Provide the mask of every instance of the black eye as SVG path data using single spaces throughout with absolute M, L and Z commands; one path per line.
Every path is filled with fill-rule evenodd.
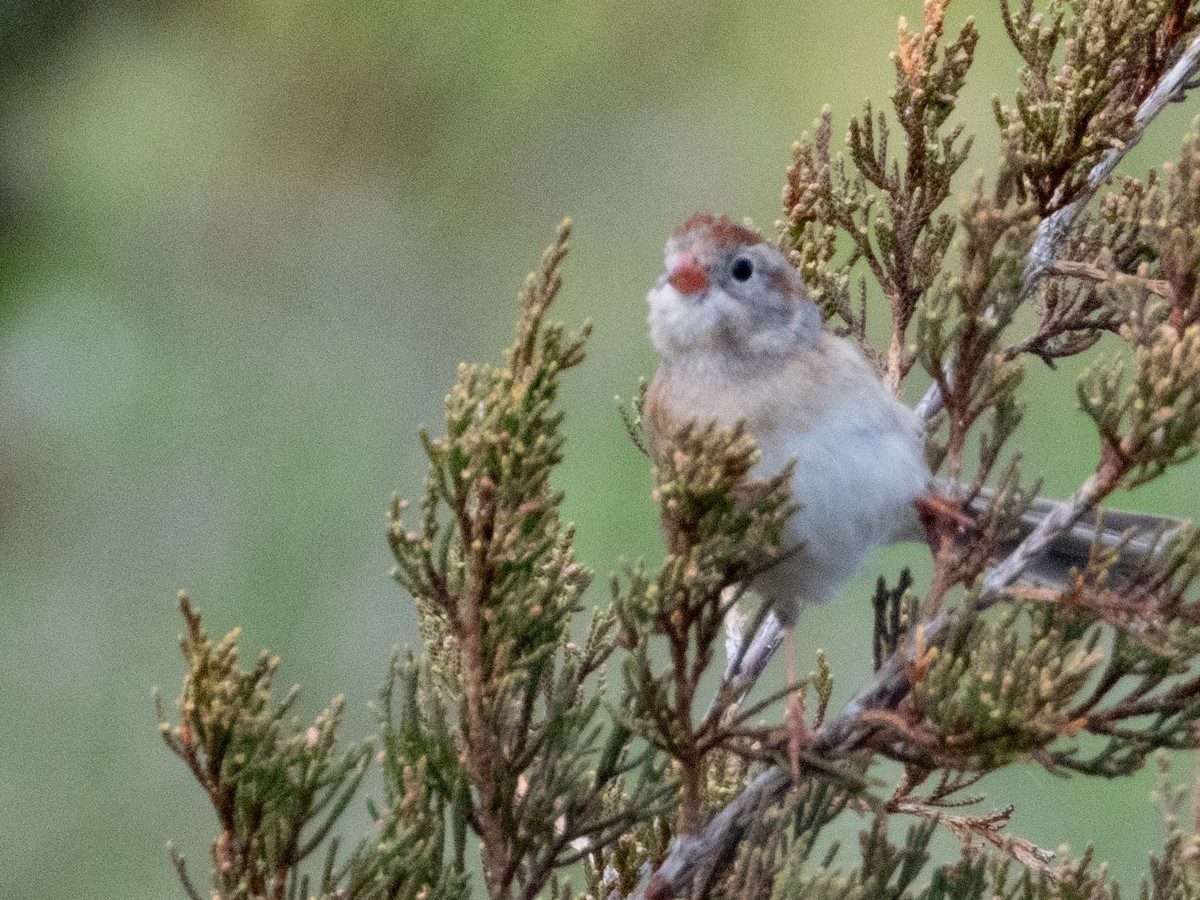
M 753 265 L 751 261 L 744 257 L 736 259 L 731 269 L 731 274 L 734 279 L 740 282 L 745 282 L 753 275 Z

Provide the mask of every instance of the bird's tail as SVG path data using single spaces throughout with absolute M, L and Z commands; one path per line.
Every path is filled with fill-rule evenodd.
M 1109 583 L 1120 584 L 1136 572 L 1182 528 L 1189 524 L 1186 520 L 1125 511 L 1103 510 L 1088 514 L 1072 528 L 1055 539 L 1043 554 L 1025 569 L 1024 579 L 1049 587 L 1063 587 L 1073 569 L 1082 572 L 1096 555 L 1109 555 L 1113 560 L 1108 572 Z M 1010 553 L 1059 505 L 1056 501 L 1038 497 L 1021 517 L 1017 533 L 999 543 L 998 551 L 1002 557 Z M 988 507 L 994 498 L 994 492 L 984 489 L 968 506 L 971 513 L 978 514 Z

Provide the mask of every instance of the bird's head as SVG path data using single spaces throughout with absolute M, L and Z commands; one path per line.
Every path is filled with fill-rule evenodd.
M 814 346 L 819 338 L 821 317 L 798 274 L 782 254 L 753 231 L 724 217 L 699 212 L 691 217 L 669 237 L 665 250 L 665 269 L 648 296 L 651 340 L 664 360 L 705 356 L 741 366 L 760 365 L 790 354 L 802 346 Z

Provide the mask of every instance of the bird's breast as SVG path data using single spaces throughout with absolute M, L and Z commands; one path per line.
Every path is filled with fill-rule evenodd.
M 667 441 L 676 430 L 692 419 L 702 423 L 715 420 L 725 427 L 732 427 L 739 421 L 744 422 L 748 432 L 762 445 L 784 435 L 795 435 L 810 429 L 827 415 L 837 398 L 837 391 L 819 389 L 820 373 L 810 370 L 815 367 L 795 364 L 731 375 L 718 364 L 692 361 L 689 365 L 661 366 L 648 393 L 642 419 L 652 444 Z
M 855 569 L 866 551 L 919 532 L 912 500 L 926 489 L 929 477 L 914 413 L 894 398 L 854 349 L 832 338 L 816 352 L 798 356 L 785 365 L 752 378 L 716 377 L 717 367 L 698 367 L 694 372 L 666 367 L 658 372 L 644 411 L 647 433 L 655 447 L 664 447 L 676 429 L 692 419 L 703 422 L 715 419 L 727 428 L 742 420 L 761 451 L 757 472 L 766 478 L 793 462 L 793 496 L 801 508 L 792 521 L 789 540 L 807 546 L 804 556 L 814 565 L 831 566 L 844 577 Z

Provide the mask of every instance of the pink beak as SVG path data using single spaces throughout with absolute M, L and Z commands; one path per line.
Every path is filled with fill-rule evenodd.
M 676 267 L 669 275 L 668 281 L 676 290 L 685 295 L 697 294 L 706 290 L 709 285 L 708 275 L 695 259 L 687 258 Z

